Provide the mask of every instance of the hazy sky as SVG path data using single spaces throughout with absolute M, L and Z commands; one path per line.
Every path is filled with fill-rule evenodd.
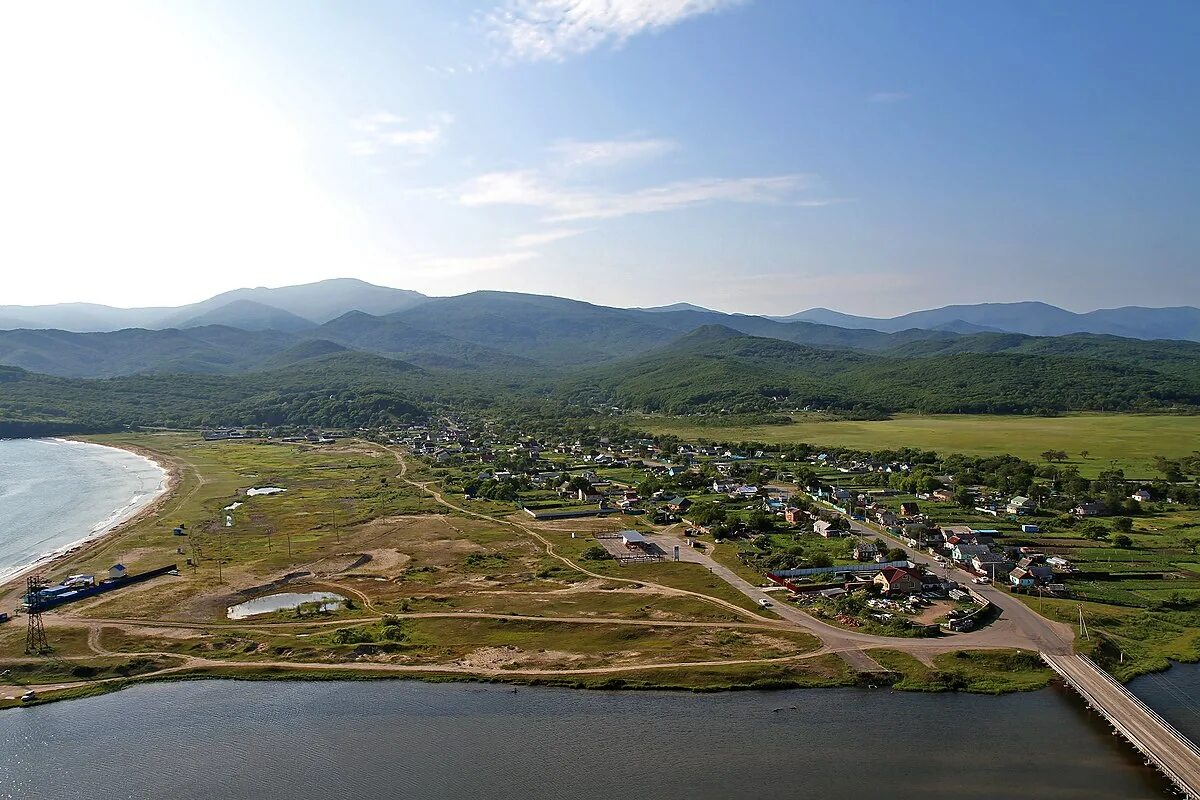
M 662 304 L 684 300 L 724 310 L 783 314 L 814 306 L 886 316 L 947 303 L 1041 299 L 1080 311 L 1103 306 L 1200 304 L 1200 4 L 1193 2 L 847 2 L 843 0 L 408 0 L 404 2 L 14 2 L 0 6 L 0 305 L 84 300 L 119 305 L 175 305 L 243 285 L 284 285 L 343 275 L 439 295 L 485 288 L 549 293 L 616 305 Z

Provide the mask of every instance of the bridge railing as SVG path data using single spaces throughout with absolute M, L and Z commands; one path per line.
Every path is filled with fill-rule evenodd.
M 1100 676 L 1102 680 L 1120 696 L 1129 700 L 1150 717 L 1160 729 L 1181 745 L 1196 758 L 1200 760 L 1200 748 L 1131 692 L 1123 685 L 1085 655 L 1055 656 L 1041 652 L 1042 659 L 1088 702 L 1091 706 L 1114 726 L 1130 744 L 1142 753 L 1163 772 L 1189 800 L 1200 800 L 1200 787 L 1196 787 L 1176 771 L 1175 765 L 1169 763 L 1147 743 L 1143 741 L 1117 717 L 1104 706 L 1101 700 L 1074 678 L 1063 664 L 1058 663 L 1058 659 L 1076 659 L 1079 664 Z
M 1200 747 L 1185 736 L 1169 722 L 1106 671 L 1093 662 L 1087 655 L 1080 654 L 1078 658 L 1098 673 L 1108 683 L 1134 703 L 1145 713 L 1150 716 L 1172 736 L 1200 759 Z

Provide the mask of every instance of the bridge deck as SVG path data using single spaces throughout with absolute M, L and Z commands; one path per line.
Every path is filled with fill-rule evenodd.
M 1110 675 L 1084 655 L 1054 655 L 1042 652 L 1042 658 L 1097 711 L 1103 716 L 1137 749 L 1166 775 L 1189 800 L 1200 800 L 1200 749 Z

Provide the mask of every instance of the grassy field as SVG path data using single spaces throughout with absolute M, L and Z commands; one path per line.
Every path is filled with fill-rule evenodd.
M 1046 449 L 1065 450 L 1083 475 L 1092 476 L 1115 465 L 1132 477 L 1157 476 L 1150 465 L 1154 456 L 1180 457 L 1200 447 L 1200 416 L 1113 414 L 1082 414 L 1048 418 L 987 415 L 900 415 L 886 421 L 824 421 L 817 415 L 795 415 L 793 424 L 729 427 L 694 418 L 644 417 L 636 425 L 657 434 L 669 434 L 692 440 L 703 438 L 724 441 L 760 441 L 784 444 L 805 443 L 859 448 L 869 450 L 909 446 L 939 451 L 986 455 L 1010 453 L 1036 462 Z M 1087 459 L 1079 454 L 1087 449 Z
M 639 583 L 656 582 L 716 597 L 765 616 L 771 616 L 696 564 L 670 563 L 619 568 L 611 562 L 580 564 L 621 581 L 591 576 L 546 554 L 544 542 L 499 519 L 473 517 L 447 508 L 401 478 L 395 454 L 371 443 L 349 440 L 324 448 L 259 441 L 205 443 L 192 433 L 96 437 L 107 444 L 150 450 L 174 472 L 176 489 L 154 512 L 55 564 L 47 573 L 51 579 L 78 572 L 103 574 L 108 565 L 121 560 L 132 572 L 177 562 L 181 572 L 53 610 L 46 616 L 52 654 L 39 659 L 25 658 L 23 624 L 0 628 L 0 668 L 11 685 L 0 705 L 16 703 L 13 687 L 78 680 L 82 685 L 60 692 L 65 697 L 124 686 L 161 669 L 184 667 L 175 677 L 227 674 L 293 677 L 329 677 L 302 664 L 368 664 L 379 677 L 427 666 L 467 678 L 533 670 L 519 679 L 575 685 L 708 689 L 846 683 L 848 673 L 825 658 L 786 664 L 769 661 L 803 654 L 818 646 L 814 638 L 801 632 L 722 628 L 747 617 L 700 598 L 671 595 Z M 281 611 L 238 622 L 225 619 L 228 605 L 281 591 L 339 592 L 353 602 L 328 613 Z M 592 543 L 588 520 L 569 530 L 546 526 L 542 533 L 570 560 Z M 487 513 L 511 514 L 511 503 L 468 503 Z M 690 669 L 688 663 L 728 659 L 761 662 Z M 19 581 L 0 589 L 3 607 L 16 606 Z M 423 464 L 411 458 L 409 474 L 422 480 L 434 477 Z M 255 485 L 285 488 L 280 494 L 249 496 L 244 492 Z M 569 674 L 579 668 L 616 669 L 613 674 Z M 660 623 L 651 628 L 590 618 Z M 463 615 L 521 615 L 527 619 L 480 618 Z M 665 621 L 689 622 L 691 626 L 663 627 Z M 183 564 L 194 555 L 200 556 L 196 569 Z M 186 536 L 171 534 L 177 524 L 185 525 Z

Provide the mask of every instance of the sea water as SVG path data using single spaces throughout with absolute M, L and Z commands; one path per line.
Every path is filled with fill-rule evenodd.
M 104 532 L 132 516 L 166 490 L 166 471 L 149 459 L 118 448 L 56 439 L 0 440 L 0 580 L 27 567 Z

